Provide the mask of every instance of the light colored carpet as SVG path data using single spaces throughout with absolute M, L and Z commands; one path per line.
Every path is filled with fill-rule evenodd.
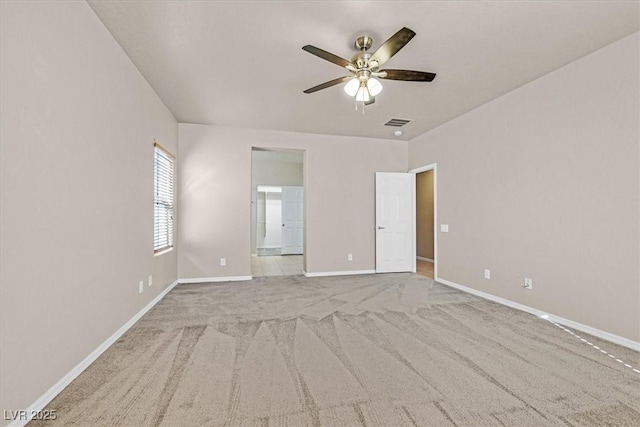
M 47 406 L 57 411 L 57 421 L 31 422 L 29 426 L 409 426 L 551 426 L 640 425 L 640 376 L 620 362 L 597 351 L 546 320 L 481 299 L 410 273 L 326 278 L 266 277 L 251 281 L 220 284 L 191 284 L 178 286 Z M 589 341 L 637 368 L 639 353 L 589 336 Z

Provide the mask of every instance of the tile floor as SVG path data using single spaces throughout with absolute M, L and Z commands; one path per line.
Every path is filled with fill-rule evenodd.
M 303 275 L 303 255 L 285 255 L 283 256 L 259 256 L 251 258 L 252 277 L 275 276 Z
M 277 248 L 257 248 L 257 256 L 270 256 L 281 255 L 281 248 L 279 247 Z

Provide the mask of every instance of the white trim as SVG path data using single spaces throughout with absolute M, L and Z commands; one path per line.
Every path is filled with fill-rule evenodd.
M 256 190 L 257 192 L 274 193 L 282 193 L 282 188 L 283 187 L 279 186 L 258 185 L 257 184 Z
M 430 164 L 412 169 L 411 169 L 407 172 L 410 173 L 416 174 L 424 172 L 435 169 L 437 163 L 434 163 Z
M 36 400 L 30 407 L 26 409 L 27 420 L 15 420 L 8 425 L 8 427 L 21 427 L 27 424 L 31 419 L 32 415 L 44 409 L 46 405 L 50 402 L 87 368 L 105 351 L 125 333 L 179 283 L 177 279 L 167 287 L 141 310 L 128 321 L 94 350 L 83 360 Z
M 433 264 L 434 260 L 432 259 L 419 256 L 416 256 L 416 259 L 423 261 L 432 262 Z
M 417 175 L 413 173 L 414 177 L 412 183 L 412 192 L 411 201 L 413 205 L 411 210 L 412 218 L 411 220 L 412 224 L 412 236 L 413 241 L 411 250 L 412 260 L 412 273 L 417 273 L 417 246 L 416 242 L 417 234 Z
M 221 277 L 214 277 L 192 278 L 180 279 L 178 280 L 180 284 L 207 283 L 212 282 L 217 282 L 240 281 L 249 281 L 253 279 L 253 276 L 223 276 Z
M 640 351 L 640 343 L 602 330 L 567 319 L 521 304 L 474 289 L 436 276 L 435 281 L 460 290 L 513 308 L 539 316 L 547 315 L 548 319 L 563 325 L 592 335 L 619 345 L 629 348 L 633 350 Z
M 174 247 L 175 246 L 171 246 L 156 252 L 154 252 L 154 257 L 157 256 L 159 256 L 170 252 L 173 251 Z
M 434 207 L 434 270 L 434 277 L 437 277 L 438 269 L 438 235 L 437 231 L 438 223 L 438 178 L 437 165 L 435 162 L 433 165 L 433 173 Z
M 344 271 L 322 272 L 303 272 L 305 277 L 319 277 L 334 276 L 353 275 L 374 274 L 377 272 L 374 270 L 359 270 L 357 271 Z

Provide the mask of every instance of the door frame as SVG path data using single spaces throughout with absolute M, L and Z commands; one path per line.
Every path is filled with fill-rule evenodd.
M 433 171 L 433 187 L 434 231 L 433 235 L 434 243 L 434 280 L 438 279 L 438 223 L 437 212 L 438 214 L 437 205 L 438 196 L 437 177 L 437 163 L 432 163 L 427 165 L 415 168 L 408 171 L 410 173 L 414 174 L 417 181 L 417 174 L 431 170 Z M 417 251 L 417 228 L 416 224 L 417 218 L 417 196 L 414 190 L 414 205 L 416 210 L 413 216 L 413 223 L 412 230 L 413 238 L 414 264 L 413 271 L 417 272 L 417 263 L 416 259 Z

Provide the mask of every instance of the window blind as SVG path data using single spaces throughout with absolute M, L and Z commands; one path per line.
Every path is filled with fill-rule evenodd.
M 157 143 L 154 146 L 154 253 L 168 249 L 173 247 L 173 213 L 174 191 L 174 156 Z

